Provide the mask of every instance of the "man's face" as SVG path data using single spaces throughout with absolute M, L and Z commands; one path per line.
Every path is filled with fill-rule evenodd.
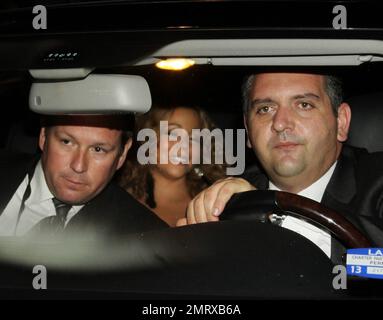
M 130 143 L 125 145 L 125 149 L 121 150 L 121 131 L 106 128 L 69 125 L 59 125 L 48 128 L 41 128 L 39 145 L 42 150 L 42 163 L 46 180 L 50 190 L 55 197 L 64 202 L 71 204 L 84 204 L 92 199 L 103 190 L 114 174 L 122 165 L 125 159 L 127 152 L 130 147 Z
M 291 73 L 265 73 L 257 75 L 250 94 L 252 105 L 245 120 L 249 136 L 249 141 L 272 182 L 285 191 L 298 192 L 309 186 L 318 179 L 328 170 L 338 157 L 341 150 L 341 142 L 346 140 L 351 114 L 348 104 L 342 104 L 339 109 L 339 115 L 337 119 L 332 110 L 330 100 L 325 90 L 325 78 L 319 75 Z

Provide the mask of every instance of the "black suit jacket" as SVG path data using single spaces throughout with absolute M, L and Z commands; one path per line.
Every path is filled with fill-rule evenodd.
M 128 193 L 113 183 L 110 183 L 101 193 L 82 208 L 68 223 L 64 232 L 68 234 L 74 232 L 81 235 L 97 235 L 97 237 L 111 237 L 124 235 L 132 233 L 139 233 L 168 227 L 166 223 L 164 222 L 148 209 L 136 200 Z M 2 213 L 11 199 L 28 172 L 35 168 L 38 158 L 24 155 L 23 154 L 5 155 L 0 153 L 0 215 Z
M 321 203 L 343 215 L 364 233 L 372 242 L 375 246 L 383 246 L 383 153 L 368 153 L 367 150 L 344 145 L 336 166 L 335 170 L 325 190 Z M 253 167 L 244 173 L 244 178 L 259 189 L 268 189 L 269 181 L 264 172 L 258 167 Z

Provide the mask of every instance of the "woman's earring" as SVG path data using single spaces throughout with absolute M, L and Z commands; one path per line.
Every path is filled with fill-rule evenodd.
M 194 172 L 198 175 L 196 176 L 203 177 L 204 175 L 204 174 L 202 170 L 198 167 L 194 167 Z

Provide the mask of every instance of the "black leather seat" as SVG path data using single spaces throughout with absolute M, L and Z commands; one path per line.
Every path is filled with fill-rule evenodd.
M 353 97 L 347 100 L 351 106 L 352 112 L 352 116 L 348 144 L 358 147 L 365 147 L 369 152 L 383 151 L 383 92 L 372 93 Z
M 19 152 L 31 154 L 35 154 L 38 150 L 39 123 L 39 121 L 28 122 L 26 121 L 23 121 L 12 124 L 10 129 L 8 135 L 7 141 L 5 147 L 7 151 L 12 152 Z

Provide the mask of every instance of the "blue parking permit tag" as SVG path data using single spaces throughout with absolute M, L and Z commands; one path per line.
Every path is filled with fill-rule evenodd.
M 362 277 L 379 279 L 383 279 L 383 248 L 362 248 L 358 249 L 351 249 L 347 250 L 347 258 L 346 262 L 347 268 L 347 274 L 349 275 Z

